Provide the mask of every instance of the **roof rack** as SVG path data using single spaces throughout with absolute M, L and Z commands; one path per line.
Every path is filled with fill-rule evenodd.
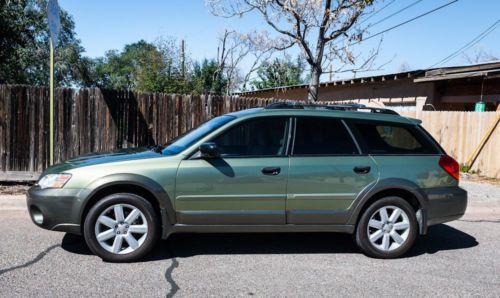
M 368 111 L 372 113 L 377 113 L 386 114 L 399 115 L 396 111 L 384 108 L 368 107 L 362 104 L 331 104 L 333 105 L 325 104 L 314 104 L 291 102 L 276 102 L 278 103 L 273 103 L 266 106 L 265 109 L 325 109 L 329 110 L 352 111 Z

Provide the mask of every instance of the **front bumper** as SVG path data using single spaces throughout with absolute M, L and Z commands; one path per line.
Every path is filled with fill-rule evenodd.
M 38 186 L 34 186 L 27 192 L 27 205 L 32 221 L 38 226 L 45 229 L 57 231 L 61 231 L 81 235 L 80 220 L 80 213 L 84 195 L 86 190 L 78 189 L 56 189 L 52 188 L 42 189 Z
M 434 225 L 458 219 L 464 215 L 467 205 L 467 192 L 463 189 L 457 186 L 458 187 L 442 187 L 425 189 L 428 201 L 428 205 L 426 209 L 427 217 L 427 226 Z

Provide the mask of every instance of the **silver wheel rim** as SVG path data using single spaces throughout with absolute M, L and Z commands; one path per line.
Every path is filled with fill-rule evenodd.
M 148 227 L 146 219 L 143 213 L 137 208 L 128 204 L 117 204 L 109 207 L 101 213 L 97 219 L 95 226 L 95 233 L 97 241 L 106 251 L 116 254 L 125 254 L 130 253 L 138 249 L 144 242 L 148 233 Z
M 410 224 L 408 215 L 400 208 L 392 205 L 382 207 L 372 214 L 368 223 L 367 231 L 370 243 L 376 248 L 382 251 L 391 251 L 396 249 L 405 243 L 408 238 L 410 231 Z

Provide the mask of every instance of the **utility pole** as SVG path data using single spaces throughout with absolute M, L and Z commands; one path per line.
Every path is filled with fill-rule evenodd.
M 50 40 L 50 71 L 49 94 L 49 124 L 50 128 L 49 145 L 50 150 L 49 165 L 52 166 L 54 162 L 54 46 L 52 40 Z
M 181 42 L 181 73 L 183 80 L 185 77 L 185 42 L 183 39 Z
M 48 23 L 50 31 L 50 68 L 49 97 L 50 97 L 49 108 L 49 166 L 53 165 L 54 161 L 54 50 L 58 43 L 58 37 L 60 30 L 60 9 L 57 0 L 49 0 L 47 7 L 47 11 Z

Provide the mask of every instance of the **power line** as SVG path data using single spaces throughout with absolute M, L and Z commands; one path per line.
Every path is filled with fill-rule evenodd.
M 387 4 L 378 10 L 377 10 L 369 15 L 367 18 L 358 23 L 358 25 L 360 25 L 364 23 L 373 17 L 378 14 L 389 6 L 393 4 L 396 0 L 393 0 Z M 423 0 L 418 0 L 421 1 Z
M 362 42 L 380 35 L 404 25 L 421 18 L 432 13 L 442 9 L 446 7 L 459 1 L 460 0 L 454 0 L 447 3 L 436 8 L 419 15 L 408 20 L 400 23 L 398 24 L 376 33 L 365 38 L 364 39 L 351 44 L 352 45 L 358 44 Z M 343 49 L 346 47 L 342 48 Z
M 397 11 L 380 20 L 370 25 L 369 27 L 372 27 L 377 25 L 398 14 L 410 8 L 423 1 L 424 0 L 418 0 Z
M 373 27 L 387 20 L 404 11 L 423 1 L 424 0 L 418 0 L 414 2 L 391 14 L 370 25 L 365 28 L 366 29 Z M 390 5 L 396 1 L 394 0 L 393 0 L 383 7 L 377 11 L 375 12 L 367 18 L 358 23 L 356 26 L 358 26 L 364 23 L 372 17 L 389 6 Z M 341 43 L 347 39 L 345 37 L 335 43 Z
M 445 4 L 426 12 L 422 14 L 416 16 L 410 19 L 383 30 L 378 32 L 363 39 L 352 43 L 349 46 L 350 46 L 358 44 L 362 42 L 373 38 L 383 34 L 387 32 L 398 28 L 404 25 L 421 18 L 446 7 L 459 1 L 460 0 L 454 0 Z M 348 46 L 346 46 L 339 48 L 338 51 L 342 50 L 348 47 Z M 423 0 L 418 0 L 421 1 Z
M 397 24 L 381 31 L 367 37 L 362 40 L 349 44 L 352 46 L 375 37 L 383 34 L 387 32 L 398 28 L 404 25 L 414 21 L 446 7 L 459 1 L 460 0 L 454 0 L 445 4 L 423 13 L 403 22 Z M 337 50 L 338 51 L 342 50 L 348 47 L 346 46 L 342 47 Z
M 427 70 L 436 66 L 447 62 L 453 59 L 457 56 L 470 48 L 479 42 L 496 29 L 500 24 L 500 19 L 498 19 L 498 20 L 470 41 L 460 48 L 446 57 L 435 63 L 426 69 Z

